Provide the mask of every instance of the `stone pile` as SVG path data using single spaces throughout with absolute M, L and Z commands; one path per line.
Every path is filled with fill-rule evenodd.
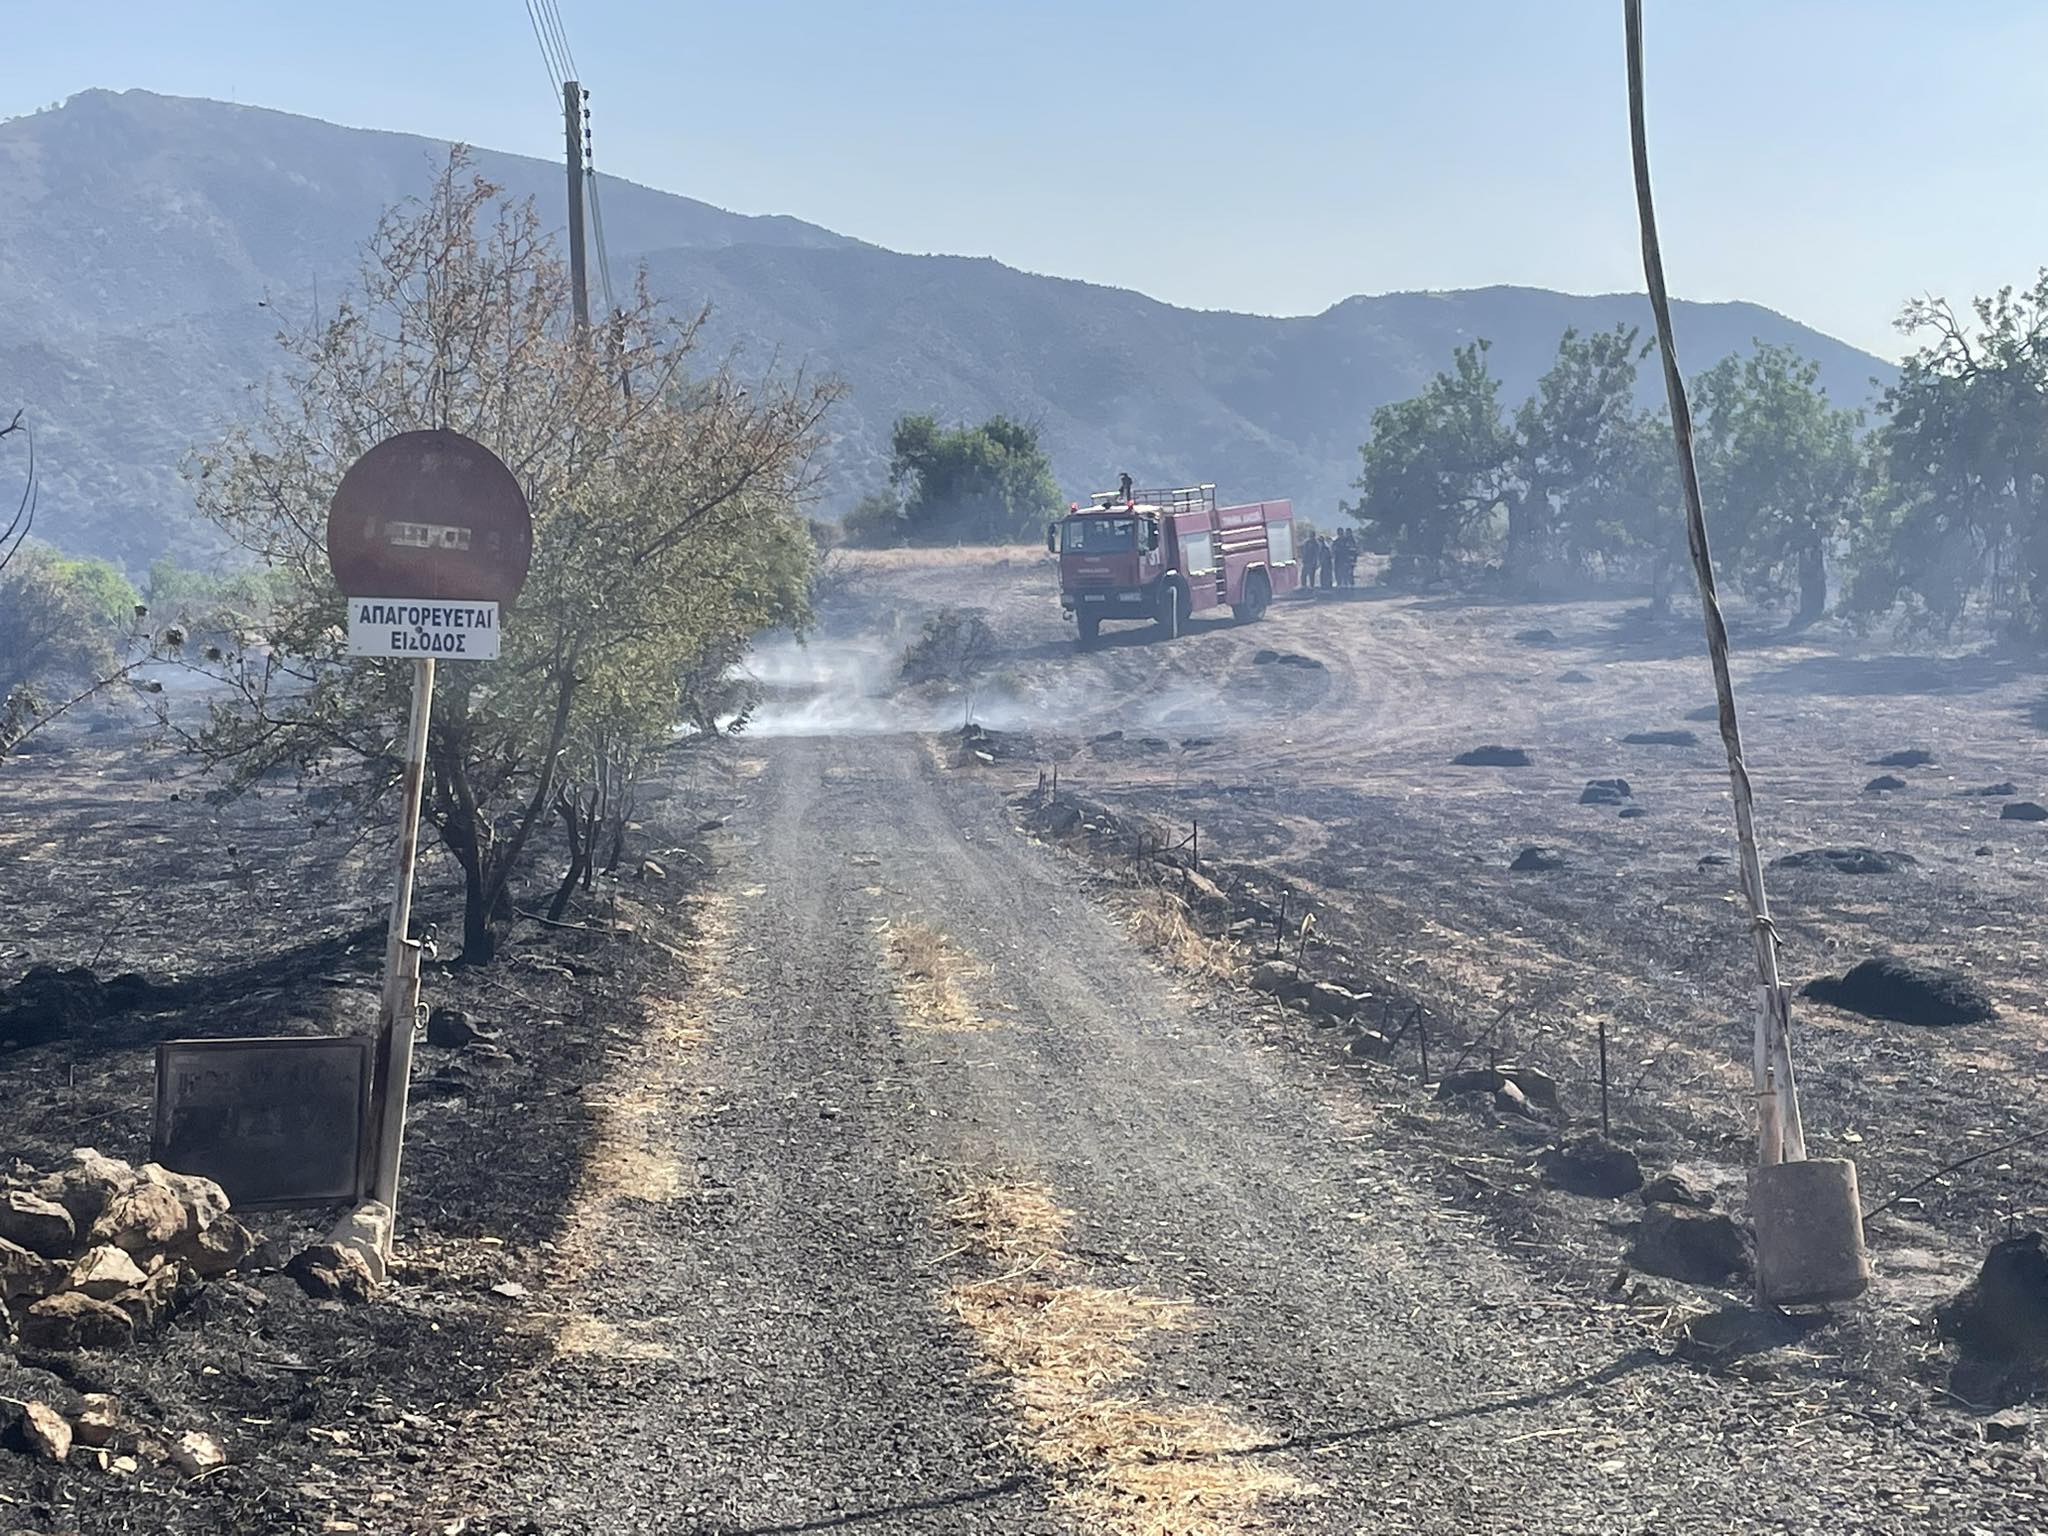
M 0 1338 L 25 1351 L 116 1350 L 152 1333 L 192 1298 L 206 1279 L 229 1271 L 249 1257 L 257 1240 L 229 1211 L 229 1200 L 216 1182 L 147 1163 L 138 1167 L 81 1147 L 65 1166 L 41 1178 L 20 1166 L 0 1184 Z

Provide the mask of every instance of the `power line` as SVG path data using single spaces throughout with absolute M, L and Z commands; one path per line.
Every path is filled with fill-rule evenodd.
M 572 51 L 569 45 L 556 0 L 539 0 L 543 18 L 549 25 L 558 56 L 564 65 L 564 78 L 580 78 Z
M 563 78 L 543 31 L 534 0 L 526 0 L 526 9 L 535 40 L 539 47 L 552 89 L 553 100 L 559 101 L 562 93 Z

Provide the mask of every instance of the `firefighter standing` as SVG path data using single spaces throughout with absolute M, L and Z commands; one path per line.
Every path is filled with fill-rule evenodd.
M 1348 589 L 1355 584 L 1355 570 L 1359 552 L 1358 543 L 1352 531 L 1346 527 L 1338 536 L 1333 547 L 1337 584 Z

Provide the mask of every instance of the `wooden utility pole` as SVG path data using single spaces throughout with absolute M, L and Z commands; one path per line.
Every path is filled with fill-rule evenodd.
M 569 246 L 574 320 L 578 339 L 588 336 L 589 320 L 585 242 L 585 168 L 582 128 L 582 90 L 578 81 L 567 80 L 563 87 L 565 130 Z
M 1646 281 L 1657 332 L 1686 513 L 1689 548 L 1700 591 L 1706 636 L 1717 695 L 1719 729 L 1725 748 L 1732 788 L 1742 884 L 1747 899 L 1759 982 L 1753 1063 L 1759 1120 L 1759 1161 L 1762 1167 L 1805 1160 L 1806 1149 L 1789 1046 L 1789 995 L 1778 974 L 1776 937 L 1768 905 L 1755 833 L 1752 791 L 1745 764 L 1729 664 L 1727 631 L 1719 605 L 1693 445 L 1689 406 L 1675 352 L 1669 302 L 1655 220 L 1647 155 L 1642 56 L 1641 0 L 1624 0 L 1629 110 L 1634 178 Z

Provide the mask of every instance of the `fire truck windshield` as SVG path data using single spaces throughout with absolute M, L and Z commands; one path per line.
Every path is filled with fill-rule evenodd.
M 1134 547 L 1135 518 L 1075 517 L 1064 523 L 1062 548 L 1064 553 L 1083 554 L 1099 554 L 1125 552 Z

